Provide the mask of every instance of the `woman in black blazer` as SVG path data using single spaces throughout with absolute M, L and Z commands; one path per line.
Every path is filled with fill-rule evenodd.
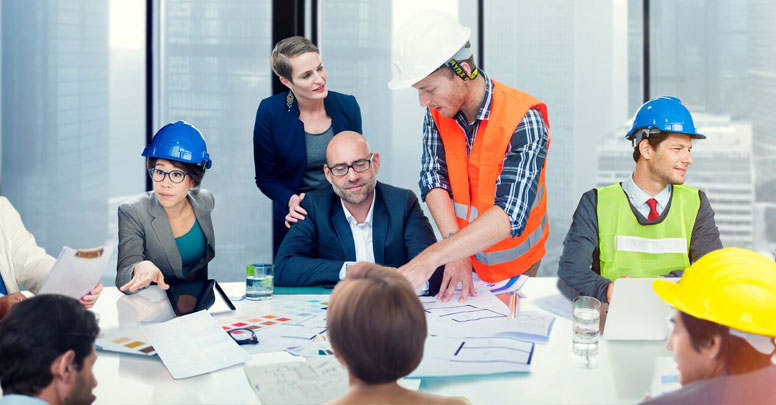
M 328 90 L 326 83 L 326 72 L 322 64 L 318 48 L 312 42 L 302 37 L 297 36 L 284 39 L 277 43 L 271 54 L 272 70 L 290 90 L 261 100 L 256 117 L 253 140 L 254 148 L 255 181 L 262 193 L 273 200 L 273 258 L 290 224 L 303 218 L 306 213 L 299 205 L 305 193 L 327 184 L 323 172 L 326 144 L 335 134 L 347 130 L 362 133 L 360 109 L 354 97 Z

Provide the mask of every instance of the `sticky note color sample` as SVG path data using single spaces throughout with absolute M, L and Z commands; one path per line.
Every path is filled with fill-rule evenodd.
M 140 341 L 134 341 L 136 342 L 129 343 L 124 346 L 130 348 L 135 348 L 139 346 L 145 345 L 145 343 Z

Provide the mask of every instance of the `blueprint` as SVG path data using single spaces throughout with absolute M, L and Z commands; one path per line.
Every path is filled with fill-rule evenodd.
M 539 343 L 545 343 L 549 337 L 555 319 L 552 315 L 531 311 L 520 312 L 515 319 L 509 318 L 507 306 L 492 294 L 484 283 L 478 283 L 477 297 L 469 297 L 463 303 L 455 299 L 445 302 L 433 297 L 420 297 L 426 311 L 429 335 L 449 337 L 505 337 Z
M 484 375 L 511 372 L 525 372 L 529 371 L 535 344 L 502 337 L 470 338 L 453 338 L 437 336 L 429 336 L 426 340 L 423 359 L 417 369 L 410 374 L 409 378 L 478 375 Z

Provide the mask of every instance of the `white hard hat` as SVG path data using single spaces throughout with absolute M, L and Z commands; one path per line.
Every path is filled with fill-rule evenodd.
M 471 32 L 470 28 L 462 26 L 458 21 L 448 14 L 433 10 L 426 10 L 413 15 L 404 22 L 397 32 L 393 39 L 393 78 L 388 84 L 389 89 L 400 89 L 409 87 L 423 79 L 444 64 L 460 50 L 468 42 Z

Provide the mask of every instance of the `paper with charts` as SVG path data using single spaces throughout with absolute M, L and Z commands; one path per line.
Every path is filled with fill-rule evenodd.
M 236 310 L 213 315 L 225 331 L 234 328 L 246 328 L 254 331 L 259 341 L 257 345 L 242 345 L 243 349 L 252 354 L 285 351 L 305 357 L 329 356 L 334 355 L 324 337 L 326 330 L 326 310 L 328 306 L 329 295 L 275 295 L 271 300 L 261 301 L 235 301 Z
M 425 342 L 424 355 L 420 364 L 408 377 L 412 378 L 475 375 L 485 375 L 512 372 L 529 372 L 535 343 L 521 341 L 509 338 L 489 337 L 479 337 L 455 338 L 436 336 L 429 336 Z
M 173 378 L 177 379 L 186 378 L 207 373 L 247 361 L 250 357 L 230 336 L 223 331 L 207 311 L 202 311 L 179 317 L 166 322 L 140 326 L 141 330 L 149 340 Z
M 300 362 L 287 362 L 272 364 L 258 364 L 253 361 L 245 365 L 244 370 L 252 387 L 262 404 L 317 404 L 341 397 L 348 392 L 348 372 L 333 356 L 322 358 L 310 359 Z
M 463 303 L 454 298 L 446 303 L 434 297 L 420 297 L 426 311 L 429 334 L 437 336 L 452 337 L 505 337 L 539 343 L 544 343 L 548 340 L 555 318 L 551 315 L 533 311 L 521 311 L 515 319 L 509 318 L 507 306 L 492 294 L 484 283 L 477 283 L 477 296 L 468 298 Z

